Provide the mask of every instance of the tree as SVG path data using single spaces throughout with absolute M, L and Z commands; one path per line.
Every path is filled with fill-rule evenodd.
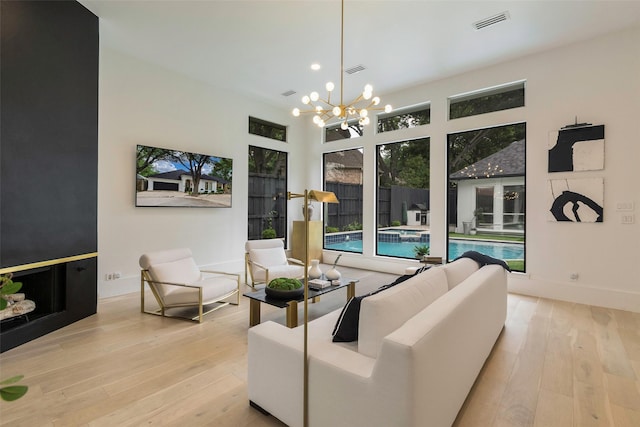
M 232 159 L 228 158 L 220 158 L 213 166 L 211 174 L 224 180 L 230 183 L 232 179 Z
M 176 161 L 188 169 L 193 180 L 192 196 L 197 196 L 198 194 L 199 182 L 201 178 L 203 169 L 205 165 L 213 163 L 211 156 L 185 152 L 176 151 L 170 156 Z
M 137 148 L 137 152 L 136 173 L 145 176 L 153 175 L 158 172 L 152 167 L 152 164 L 160 160 L 167 160 L 169 157 L 169 150 L 138 145 Z
M 266 149 L 258 147 L 250 146 L 249 149 L 249 172 L 267 174 L 274 176 L 284 176 L 286 172 L 286 153 L 279 151 Z
M 525 123 L 517 124 L 464 132 L 449 135 L 448 141 L 449 149 L 449 174 L 458 171 L 506 147 L 513 142 L 524 139 L 526 134 Z

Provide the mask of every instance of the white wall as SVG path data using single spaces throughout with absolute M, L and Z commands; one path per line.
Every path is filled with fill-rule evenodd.
M 286 112 L 226 91 L 212 87 L 116 52 L 102 46 L 100 59 L 99 106 L 98 272 L 99 297 L 139 291 L 138 259 L 143 252 L 176 247 L 191 247 L 198 265 L 219 268 L 234 272 L 243 272 L 244 243 L 247 237 L 248 144 L 290 152 L 291 171 L 301 177 L 304 161 L 305 126 Z M 135 207 L 135 152 L 136 144 L 178 149 L 233 158 L 233 192 L 231 208 L 162 208 Z M 248 134 L 248 115 L 288 126 L 288 144 Z M 104 275 L 116 272 L 122 274 L 120 279 L 107 281 Z
M 363 226 L 371 233 L 365 233 L 363 255 L 344 254 L 341 264 L 401 273 L 402 265 L 373 255 L 375 251 L 374 153 L 376 144 L 427 136 L 431 136 L 431 254 L 445 256 L 446 228 L 445 208 L 446 192 L 446 137 L 448 133 L 519 122 L 527 123 L 527 187 L 526 274 L 510 274 L 509 286 L 511 291 L 598 305 L 640 311 L 640 167 L 640 128 L 640 27 L 589 41 L 545 52 L 383 96 L 383 103 L 390 102 L 395 108 L 431 101 L 431 125 L 376 135 L 371 127 L 363 138 L 312 146 L 317 153 L 364 146 L 365 176 Z M 605 125 L 605 169 L 601 171 L 547 174 L 548 133 L 574 122 L 576 115 L 579 121 Z M 604 224 L 547 223 L 546 185 L 549 178 L 602 177 L 605 181 Z M 447 121 L 447 97 L 453 95 L 526 79 L 526 107 Z M 627 226 L 620 223 L 621 212 L 615 210 L 618 201 L 634 201 L 636 223 Z M 578 281 L 570 281 L 570 273 L 579 273 Z M 325 261 L 333 260 L 333 254 L 325 253 Z
M 549 51 L 390 94 L 382 94 L 383 102 L 399 107 L 431 101 L 431 125 L 377 135 L 370 130 L 363 138 L 322 144 L 320 130 L 282 110 L 200 83 L 102 47 L 100 62 L 99 173 L 99 297 L 138 291 L 138 257 L 145 251 L 180 246 L 191 246 L 199 265 L 215 266 L 238 272 L 242 271 L 243 247 L 247 231 L 247 145 L 256 145 L 290 152 L 289 187 L 293 191 L 322 187 L 322 152 L 365 146 L 364 229 L 375 230 L 375 165 L 375 144 L 426 136 L 431 136 L 431 198 L 432 255 L 444 255 L 446 236 L 446 134 L 455 132 L 522 121 L 527 122 L 527 274 L 512 274 L 508 283 L 512 291 L 573 301 L 640 311 L 640 198 L 639 184 L 640 136 L 638 116 L 640 112 L 640 27 L 564 48 Z M 134 208 L 134 149 L 140 143 L 234 158 L 233 207 L 229 209 Z M 574 121 L 576 115 L 579 121 L 605 125 L 605 171 L 576 173 L 581 177 L 603 176 L 605 180 L 605 221 L 601 224 L 564 224 L 547 222 L 545 213 L 548 208 L 545 189 L 549 178 L 565 178 L 572 174 L 547 174 L 548 133 Z M 526 107 L 450 121 L 446 121 L 447 96 L 526 79 Z M 364 235 L 364 255 L 344 254 L 341 264 L 399 273 L 410 263 L 374 256 L 374 231 Z M 289 126 L 289 144 L 247 134 L 247 116 L 252 115 Z M 620 225 L 621 212 L 616 212 L 617 201 L 634 201 L 636 224 Z M 290 201 L 290 220 L 301 219 L 300 203 Z M 105 282 L 104 274 L 119 271 L 124 278 Z M 579 280 L 569 281 L 569 273 L 578 272 Z M 327 251 L 325 262 L 334 256 Z

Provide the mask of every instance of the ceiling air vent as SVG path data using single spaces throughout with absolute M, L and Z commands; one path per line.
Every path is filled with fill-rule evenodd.
M 296 91 L 294 90 L 289 90 L 284 92 L 280 95 L 287 97 L 292 95 L 296 93 Z
M 348 74 L 355 74 L 362 71 L 366 69 L 363 65 L 357 65 L 352 67 L 351 67 L 344 70 L 345 73 Z
M 473 25 L 476 30 L 480 30 L 495 24 L 508 20 L 510 16 L 508 11 L 506 11 L 490 17 L 473 23 Z

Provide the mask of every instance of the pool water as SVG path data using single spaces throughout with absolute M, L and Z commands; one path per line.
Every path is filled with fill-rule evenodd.
M 492 257 L 505 260 L 520 259 L 524 259 L 524 243 L 504 243 L 450 239 L 449 244 L 449 259 L 455 259 L 463 253 L 467 251 L 476 251 Z M 416 246 L 416 242 L 406 242 L 396 243 L 378 242 L 378 251 L 379 255 L 409 258 L 414 258 L 413 248 Z M 327 249 L 339 250 L 353 252 L 362 252 L 362 240 L 354 240 L 326 245 Z

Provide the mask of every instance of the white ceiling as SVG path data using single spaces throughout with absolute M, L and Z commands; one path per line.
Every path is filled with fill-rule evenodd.
M 288 108 L 299 106 L 301 96 L 313 90 L 324 91 L 324 84 L 331 79 L 339 89 L 340 69 L 340 2 L 336 0 L 302 0 L 292 1 L 244 0 L 174 1 L 79 0 L 101 19 L 100 36 L 104 45 L 209 83 L 260 98 L 272 104 Z M 381 1 L 345 0 L 344 68 L 362 64 L 367 70 L 344 77 L 345 100 L 354 96 L 367 83 L 374 85 L 374 93 L 379 95 L 448 76 L 640 24 L 640 0 L 624 1 L 605 0 L 595 1 L 574 0 L 566 1 L 475 1 L 391 0 Z M 472 23 L 507 10 L 511 19 L 479 31 L 475 30 Z M 309 67 L 314 61 L 322 64 L 321 71 L 312 71 Z M 296 94 L 289 97 L 280 95 L 287 90 L 296 90 Z

